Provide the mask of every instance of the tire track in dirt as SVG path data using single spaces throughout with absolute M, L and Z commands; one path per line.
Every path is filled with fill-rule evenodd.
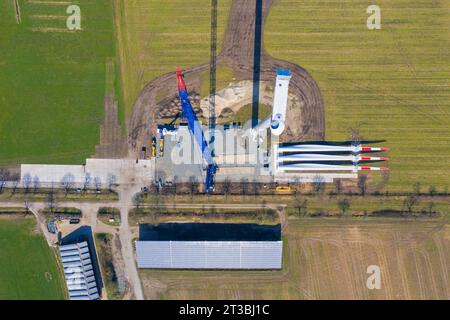
M 21 15 L 20 8 L 18 0 L 13 0 L 14 4 L 15 14 L 17 24 L 20 24 L 21 22 Z
M 417 253 L 417 247 L 415 243 L 414 243 L 412 247 L 413 248 L 412 253 L 414 264 L 414 270 L 418 281 L 417 281 L 419 289 L 419 299 L 423 300 L 424 298 L 425 300 L 424 291 L 424 283 L 422 274 L 421 274 L 417 256 L 416 251 Z
M 400 245 L 399 240 L 398 234 L 396 231 L 394 234 L 394 242 L 396 243 L 395 248 L 395 252 L 397 263 L 398 268 L 400 276 L 401 282 L 402 287 L 404 294 L 401 298 L 409 300 L 411 299 L 411 293 L 408 282 L 408 278 L 406 270 L 406 267 L 404 263 Z
M 434 233 L 433 238 L 433 239 L 436 245 L 439 259 L 442 276 L 442 277 L 444 281 L 444 287 L 443 285 L 445 296 L 449 299 L 450 299 L 450 295 L 448 286 L 445 284 L 450 284 L 449 278 L 448 276 L 448 272 L 447 272 L 449 269 L 447 265 L 445 256 L 443 248 L 445 245 L 443 244 L 441 239 L 435 234 Z
M 261 33 L 259 73 L 259 81 L 274 81 L 275 68 L 290 69 L 292 73 L 290 85 L 290 90 L 299 100 L 300 110 L 296 110 L 288 117 L 287 130 L 290 140 L 323 140 L 325 133 L 325 123 L 323 99 L 317 84 L 305 69 L 295 64 L 273 58 L 265 51 L 263 43 L 264 35 L 264 22 L 274 0 L 262 0 L 261 20 Z M 217 64 L 225 64 L 233 69 L 236 81 L 254 79 L 254 66 L 255 56 L 255 38 L 256 4 L 258 0 L 234 0 L 231 6 L 227 30 L 225 34 L 222 52 L 218 55 Z M 162 90 L 176 94 L 176 80 L 175 71 L 161 76 L 148 83 L 141 92 L 133 106 L 132 115 L 128 123 L 128 138 L 129 154 L 135 156 L 139 151 L 139 146 L 144 144 L 156 129 L 158 117 L 157 94 Z M 192 91 L 199 87 L 200 73 L 209 69 L 209 62 L 184 71 L 187 84 Z M 283 136 L 279 137 L 283 140 Z

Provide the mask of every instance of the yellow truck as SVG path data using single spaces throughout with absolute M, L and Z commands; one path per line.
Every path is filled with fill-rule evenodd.
M 161 157 L 165 156 L 164 155 L 164 138 L 162 137 L 160 137 L 159 144 L 159 152 Z
M 151 150 L 152 157 L 156 157 L 156 139 L 153 135 L 152 140 L 152 152 Z
M 293 194 L 294 192 L 293 188 L 289 187 L 291 186 L 284 185 L 280 185 L 276 187 L 275 192 L 281 194 Z

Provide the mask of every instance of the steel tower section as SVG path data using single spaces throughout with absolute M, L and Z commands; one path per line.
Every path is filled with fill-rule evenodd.
M 209 146 L 213 156 L 214 154 L 214 148 L 215 130 L 216 120 L 215 105 L 216 83 L 216 66 L 217 34 L 217 0 L 211 0 L 211 18 L 210 49 L 210 81 L 209 104 L 209 133 L 210 131 L 209 140 Z
M 291 78 L 291 74 L 290 70 L 277 69 L 276 74 L 276 82 L 275 86 L 273 108 L 270 126 L 273 135 L 278 136 L 284 131 L 285 127 L 288 96 L 289 83 Z

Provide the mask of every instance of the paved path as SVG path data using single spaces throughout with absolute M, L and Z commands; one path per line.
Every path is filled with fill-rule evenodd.
M 119 206 L 121 217 L 121 224 L 119 232 L 119 237 L 120 237 L 125 274 L 134 294 L 135 300 L 143 300 L 144 298 L 142 287 L 135 262 L 131 233 L 128 221 L 128 211 L 131 206 L 133 195 L 140 190 L 139 189 L 130 185 L 119 186 Z
M 71 201 L 67 202 L 59 201 L 60 206 L 79 208 L 83 213 L 83 223 L 91 226 L 93 232 L 104 232 L 113 234 L 117 234 L 117 228 L 103 223 L 97 219 L 97 212 L 100 207 L 112 207 L 120 209 L 121 219 L 121 224 L 118 233 L 121 245 L 121 252 L 124 263 L 124 273 L 135 299 L 140 300 L 144 299 L 142 287 L 135 261 L 133 245 L 132 240 L 133 236 L 128 221 L 128 213 L 130 209 L 134 208 L 132 201 L 134 194 L 140 191 L 140 187 L 133 185 L 122 185 L 118 187 L 119 201 L 113 202 L 75 202 Z M 187 208 L 244 209 L 252 209 L 271 208 L 276 210 L 280 216 L 280 221 L 286 221 L 284 212 L 285 206 L 273 203 L 263 204 L 258 203 L 254 204 L 188 204 L 166 203 L 168 204 L 150 205 L 144 205 L 144 207 L 158 207 Z M 49 233 L 42 217 L 38 212 L 47 206 L 45 202 L 29 202 L 27 205 L 30 210 L 36 217 L 39 229 L 42 231 L 49 245 L 53 246 L 56 241 L 55 235 Z M 24 201 L 9 201 L 7 202 L 0 202 L 0 207 L 25 207 Z

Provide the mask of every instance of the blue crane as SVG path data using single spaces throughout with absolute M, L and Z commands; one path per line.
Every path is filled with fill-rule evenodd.
M 180 69 L 178 67 L 177 70 L 178 92 L 180 98 L 183 116 L 187 120 L 189 129 L 195 140 L 201 150 L 203 161 L 205 162 L 206 168 L 205 190 L 208 194 L 214 190 L 214 177 L 216 172 L 217 166 L 214 161 L 204 135 L 202 127 L 193 109 L 189 99 L 186 86 Z

